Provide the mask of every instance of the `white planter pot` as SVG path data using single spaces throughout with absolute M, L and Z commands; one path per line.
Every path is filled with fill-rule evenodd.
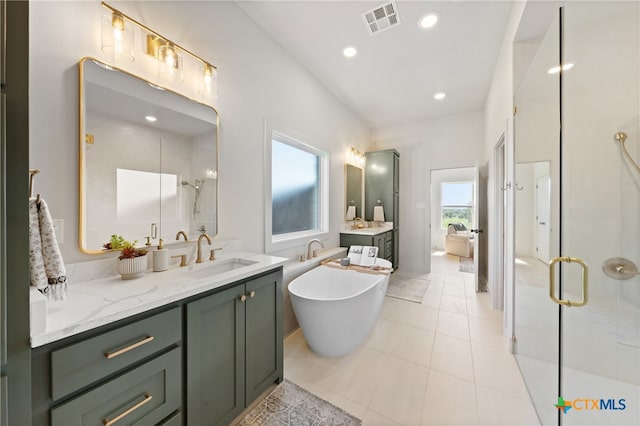
M 119 260 L 118 267 L 118 272 L 120 273 L 123 280 L 133 279 L 141 277 L 147 269 L 147 255 L 133 258 L 127 258 Z

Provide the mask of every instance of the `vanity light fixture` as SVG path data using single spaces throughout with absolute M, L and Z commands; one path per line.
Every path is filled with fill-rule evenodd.
M 133 29 L 130 25 L 126 25 L 124 15 L 116 11 L 110 11 L 112 13 L 104 14 L 102 18 L 102 34 L 101 47 L 103 51 L 111 56 L 115 61 L 126 60 L 133 61 L 135 58 L 133 54 L 133 40 L 134 38 Z
M 554 66 L 547 71 L 549 75 L 550 74 L 556 74 L 560 72 L 561 68 L 560 66 Z M 562 66 L 562 71 L 567 71 L 573 68 L 574 64 L 572 63 L 567 63 L 563 65 Z
M 188 56 L 194 59 L 201 68 L 202 84 L 196 83 L 200 95 L 208 99 L 214 99 L 217 95 L 217 68 L 213 65 L 195 54 L 167 38 L 162 36 L 148 27 L 102 1 L 101 5 L 110 11 L 108 25 L 105 24 L 105 18 L 103 18 L 103 50 L 105 50 L 105 27 L 115 34 L 110 28 L 116 29 L 124 35 L 132 34 L 122 39 L 130 40 L 129 52 L 133 52 L 133 28 L 130 24 L 135 24 L 140 30 L 146 43 L 142 50 L 159 61 L 158 70 L 159 77 L 171 82 L 178 83 L 183 83 L 183 57 Z M 207 86 L 211 87 L 207 91 Z M 130 59 L 133 60 L 133 54 Z
M 431 28 L 435 26 L 439 19 L 439 18 L 438 14 L 434 12 L 430 12 L 422 17 L 421 18 L 418 22 L 418 26 L 423 29 L 427 29 Z
M 346 152 L 346 163 L 355 166 L 359 168 L 364 168 L 366 162 L 366 158 L 364 154 L 352 146 L 350 146 Z
M 157 121 L 157 118 L 155 116 L 147 115 L 146 117 L 145 115 L 145 120 L 149 121 L 147 122 L 152 122 L 152 123 Z
M 446 96 L 447 95 L 443 92 L 439 92 L 439 93 L 434 94 L 434 99 L 439 101 L 444 99 Z

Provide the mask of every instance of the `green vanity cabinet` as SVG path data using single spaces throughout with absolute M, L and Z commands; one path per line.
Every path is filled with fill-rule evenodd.
M 400 215 L 399 211 L 400 205 L 400 166 L 399 153 L 393 149 L 366 152 L 365 187 L 365 209 L 364 220 L 372 222 L 374 208 L 380 203 L 384 209 L 385 221 L 393 223 L 393 232 L 389 237 L 390 243 L 384 257 L 392 262 L 394 269 L 398 269 L 399 255 L 399 221 Z
M 157 311 L 103 326 L 104 327 L 32 350 L 32 425 L 66 426 L 92 424 L 167 424 L 182 424 L 183 386 L 182 309 L 177 306 L 166 306 Z
M 378 247 L 378 258 L 386 259 L 392 262 L 392 245 L 387 243 L 391 243 L 392 235 L 393 230 L 375 235 L 363 235 L 344 233 L 340 233 L 340 246 L 348 248 L 353 245 L 370 246 Z
M 274 382 L 283 380 L 282 271 L 278 270 L 187 304 L 186 317 L 187 424 L 202 425 L 227 425 Z

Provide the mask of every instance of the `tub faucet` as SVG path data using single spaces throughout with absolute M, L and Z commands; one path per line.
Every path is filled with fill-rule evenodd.
M 201 247 L 201 243 L 202 239 L 206 239 L 209 245 L 211 245 L 211 238 L 205 232 L 198 237 L 197 244 L 197 256 L 196 263 L 203 263 Z
M 324 248 L 324 244 L 319 240 L 317 239 L 313 239 L 308 243 L 307 252 L 307 258 L 308 260 L 312 259 L 312 256 L 311 247 L 314 242 L 316 242 L 320 244 L 322 248 Z M 314 250 L 313 257 L 317 257 L 317 255 Z

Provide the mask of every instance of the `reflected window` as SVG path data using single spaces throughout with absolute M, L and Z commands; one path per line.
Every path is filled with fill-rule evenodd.
M 473 208 L 474 184 L 473 180 L 465 182 L 447 182 L 441 184 L 441 228 L 446 229 L 450 223 L 462 223 L 469 229 L 473 226 L 472 219 L 474 216 Z

